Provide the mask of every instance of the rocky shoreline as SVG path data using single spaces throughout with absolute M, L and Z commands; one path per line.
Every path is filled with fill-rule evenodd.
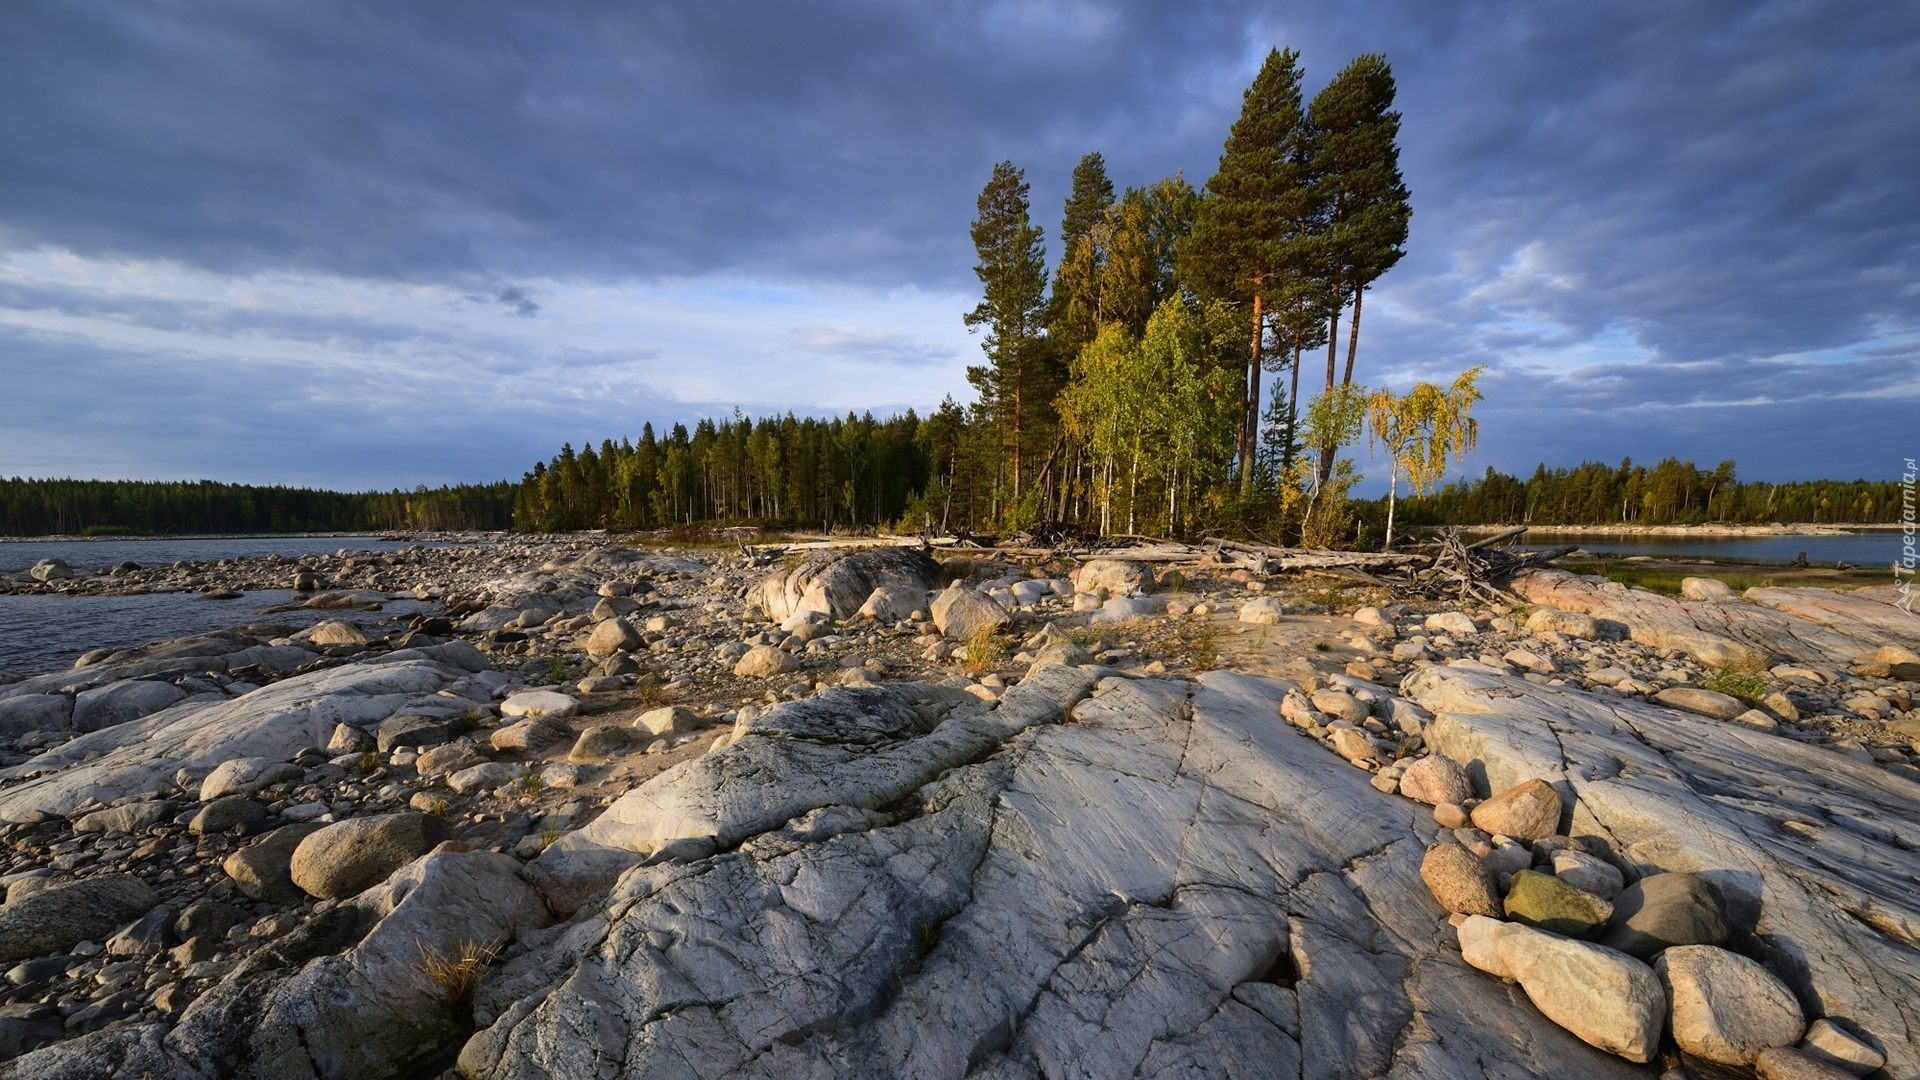
M 1679 600 L 1548 569 L 1513 582 L 1519 604 L 1460 610 L 1241 569 L 1160 574 L 1142 564 L 975 557 L 938 564 L 912 548 L 767 561 L 733 549 L 658 550 L 574 537 L 490 539 L 456 546 L 14 581 L 20 589 L 296 589 L 331 619 L 303 629 L 262 622 L 232 631 L 81 657 L 75 668 L 0 685 L 0 1077 L 1276 1076 L 1281 1075 L 1920 1076 L 1920 710 L 1920 624 L 1891 606 L 1890 590 L 1752 589 L 1692 579 Z M 384 616 L 394 596 L 439 601 L 441 615 Z

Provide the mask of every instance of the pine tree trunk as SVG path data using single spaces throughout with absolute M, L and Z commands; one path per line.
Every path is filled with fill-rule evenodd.
M 1256 436 L 1258 420 L 1260 376 L 1263 328 L 1262 298 L 1257 281 L 1253 301 L 1253 324 L 1250 362 L 1246 384 L 1247 393 L 1240 437 L 1241 496 L 1248 497 L 1252 489 L 1252 459 Z
M 1353 317 L 1350 328 L 1349 348 L 1346 361 L 1342 385 L 1351 385 L 1357 349 L 1357 342 L 1359 337 L 1364 286 L 1356 289 Z

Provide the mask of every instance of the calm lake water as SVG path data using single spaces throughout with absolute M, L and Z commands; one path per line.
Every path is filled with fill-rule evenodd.
M 1904 540 L 1897 530 L 1831 535 L 1789 535 L 1746 537 L 1704 536 L 1631 536 L 1566 534 L 1527 539 L 1516 547 L 1539 549 L 1575 544 L 1592 553 L 1680 557 L 1775 564 L 1790 564 L 1802 551 L 1812 565 L 1831 566 L 1842 559 L 1849 565 L 1877 569 L 1889 567 L 1900 556 Z
M 69 668 L 79 655 L 94 648 L 122 648 L 253 623 L 305 626 L 332 618 L 369 625 L 386 618 L 438 607 L 410 600 L 390 601 L 381 612 L 298 610 L 262 616 L 261 609 L 293 601 L 291 590 L 251 591 L 238 600 L 212 601 L 191 593 L 111 597 L 46 595 L 0 595 L 0 670 L 23 674 L 39 674 Z M 296 557 L 342 550 L 388 552 L 411 544 L 355 535 L 312 537 L 216 538 L 136 540 L 122 539 L 0 542 L 0 568 L 24 569 L 45 558 L 61 558 L 76 567 L 91 571 L 127 561 L 148 565 L 270 555 Z
M 372 535 L 310 536 L 227 538 L 190 538 L 0 541 L 0 570 L 22 571 L 47 558 L 59 558 L 80 569 L 99 569 L 129 561 L 146 566 L 168 565 L 181 561 L 208 561 L 243 557 L 329 555 L 339 550 L 388 552 L 415 545 L 415 541 L 384 540 Z

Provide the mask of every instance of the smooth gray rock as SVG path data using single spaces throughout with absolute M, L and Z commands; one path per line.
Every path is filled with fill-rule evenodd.
M 323 827 L 320 823 L 300 823 L 283 826 L 268 833 L 256 842 L 229 855 L 222 861 L 222 868 L 242 894 L 252 899 L 278 903 L 291 903 L 302 899 L 302 891 L 292 881 L 289 870 L 292 854 L 305 838 Z
M 1373 791 L 1364 774 L 1273 720 L 1286 683 L 1213 672 L 1198 682 L 1107 679 L 1060 724 L 1032 680 L 1080 669 L 1043 667 L 995 706 L 911 684 L 833 692 L 768 711 L 733 746 L 661 775 L 608 810 L 602 840 L 633 839 L 635 848 L 609 897 L 579 915 L 580 936 L 503 965 L 482 989 L 476 1013 L 496 1018 L 462 1051 L 461 1068 L 476 1077 L 1134 1076 L 1224 1075 L 1222 1062 L 1243 1062 L 1246 1075 L 1482 1075 L 1630 1076 L 1635 1068 L 1537 1020 L 1530 1005 L 1462 964 L 1447 946 L 1453 935 L 1418 874 L 1431 828 L 1412 804 Z M 721 854 L 636 867 L 637 851 L 674 834 L 717 838 Z M 835 807 L 862 806 L 901 821 L 875 825 Z
M 74 699 L 64 694 L 52 693 L 48 694 L 25 694 L 8 698 L 0 698 L 0 739 L 11 739 L 33 731 L 61 732 L 71 730 Z
M 428 650 L 449 657 L 447 661 L 425 658 L 346 665 L 295 676 L 225 702 L 183 702 L 153 715 L 80 736 L 25 763 L 0 770 L 0 780 L 28 778 L 0 788 L 0 821 L 21 821 L 37 811 L 65 816 L 92 798 L 107 802 L 130 795 L 149 793 L 184 768 L 206 773 L 223 761 L 247 756 L 285 762 L 304 748 L 325 745 L 339 722 L 368 727 L 416 702 L 421 706 L 437 700 L 433 693 L 468 675 L 455 661 L 465 655 L 451 647 L 463 642 Z M 214 644 L 231 654 L 235 642 L 223 637 Z
M 767 616 L 778 624 L 800 611 L 813 611 L 839 621 L 856 615 L 876 589 L 884 589 L 906 596 L 922 596 L 939 585 L 942 572 L 929 556 L 918 548 L 882 548 L 845 555 L 824 554 L 807 558 L 795 566 L 776 569 L 756 590 L 756 597 Z
M 1723 1065 L 1751 1065 L 1765 1049 L 1795 1045 L 1806 1031 L 1805 1013 L 1790 989 L 1754 960 L 1712 945 L 1686 945 L 1667 948 L 1654 960 L 1654 969 L 1669 997 L 1671 1012 L 1670 1029 L 1677 1045 L 1691 1056 Z
M 76 820 L 73 825 L 75 833 L 117 832 L 141 833 L 154 826 L 170 820 L 174 814 L 174 804 L 166 801 L 150 800 L 130 803 L 87 814 Z
M 1626 887 L 1614 898 L 1615 908 L 1602 943 L 1648 960 L 1665 948 L 1680 945 L 1716 945 L 1726 940 L 1729 931 L 1722 904 L 1707 881 L 1688 873 L 1652 874 Z
M 185 692 L 170 683 L 141 679 L 130 679 L 109 684 L 82 692 L 73 700 L 72 729 L 83 732 L 90 732 L 117 725 L 155 713 L 186 697 Z

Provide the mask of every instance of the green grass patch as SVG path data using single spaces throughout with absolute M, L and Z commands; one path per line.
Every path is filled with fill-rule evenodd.
M 1752 705 L 1769 692 L 1769 685 L 1763 678 L 1757 675 L 1738 671 L 1728 666 L 1702 680 L 1700 685 L 1704 689 L 1730 696 Z

